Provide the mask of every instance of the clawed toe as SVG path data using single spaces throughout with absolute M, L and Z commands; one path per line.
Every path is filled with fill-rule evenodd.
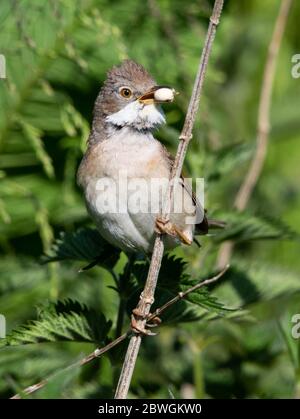
M 143 326 L 142 327 L 140 326 L 138 321 L 135 316 L 135 314 L 134 313 L 131 317 L 131 328 L 134 333 L 141 334 L 147 336 L 155 336 L 156 334 L 147 329 Z
M 184 231 L 179 230 L 175 225 L 174 228 L 176 232 L 177 235 L 181 241 L 183 243 L 187 245 L 191 245 L 193 241 L 183 232 Z
M 150 328 L 154 328 L 158 326 L 162 323 L 162 320 L 158 317 L 157 316 L 155 317 L 148 323 L 146 323 L 146 326 Z M 150 315 L 147 317 L 151 317 L 151 313 Z
M 167 234 L 172 236 L 176 236 L 176 232 L 174 228 L 174 226 L 169 220 L 165 220 L 161 218 L 158 217 L 155 222 L 155 231 L 160 234 Z
M 146 316 L 137 308 L 136 308 L 132 311 L 131 322 L 131 328 L 135 333 L 142 334 L 148 336 L 155 336 L 156 334 L 147 329 L 143 326 L 140 326 L 139 321 L 141 320 L 145 320 L 151 316 L 151 314 L 150 314 Z M 150 328 L 156 327 L 161 323 L 161 319 L 159 317 L 155 317 L 148 323 L 146 323 L 146 326 Z
M 181 230 L 174 224 L 168 220 L 167 221 L 160 218 L 157 218 L 155 224 L 155 232 L 161 234 L 165 234 L 169 235 L 173 237 L 178 237 L 182 243 L 186 244 L 187 245 L 191 245 L 193 240 L 189 238 L 186 233 Z

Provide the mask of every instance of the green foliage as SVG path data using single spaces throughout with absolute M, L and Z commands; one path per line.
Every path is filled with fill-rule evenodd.
M 86 227 L 89 219 L 75 180 L 76 172 L 88 135 L 94 101 L 108 69 L 128 56 L 145 65 L 159 83 L 173 86 L 181 93 L 175 102 L 165 109 L 168 125 L 155 134 L 173 153 L 176 149 L 209 18 L 211 1 L 187 2 L 171 0 L 153 2 L 93 0 L 54 0 L 43 2 L 2 0 L 0 10 L 1 35 L 0 54 L 6 55 L 7 79 L 0 79 L 0 311 L 7 318 L 8 339 L 1 340 L 0 375 L 0 397 L 4 399 L 46 377 L 52 376 L 48 386 L 30 397 L 111 398 L 127 341 L 104 356 L 80 368 L 65 368 L 115 337 L 119 306 L 125 310 L 122 330 L 128 330 L 131 311 L 136 305 L 147 274 L 148 261 L 139 255 L 133 260 L 104 241 L 96 230 Z M 170 397 L 170 391 L 177 397 L 193 397 L 256 398 L 299 397 L 299 341 L 291 338 L 292 317 L 299 309 L 300 294 L 299 271 L 299 105 L 298 80 L 291 79 L 291 56 L 299 50 L 298 24 L 300 16 L 300 4 L 294 4 L 278 61 L 272 101 L 270 142 L 264 169 L 245 213 L 239 214 L 232 210 L 234 199 L 254 152 L 259 95 L 266 52 L 280 0 L 238 2 L 229 0 L 226 5 L 214 44 L 199 113 L 186 161 L 188 172 L 194 177 L 205 177 L 208 215 L 226 221 L 227 227 L 201 239 L 201 250 L 195 246 L 179 248 L 164 257 L 155 298 L 154 309 L 214 272 L 220 244 L 228 240 L 234 241 L 235 250 L 230 269 L 218 283 L 199 290 L 173 306 L 163 314 L 158 336 L 143 340 L 142 350 L 133 379 L 130 396 L 143 398 Z M 156 4 L 160 14 L 155 13 L 150 4 Z
M 34 343 L 49 342 L 74 341 L 79 342 L 93 342 L 99 344 L 103 344 L 111 326 L 111 322 L 106 320 L 103 314 L 89 309 L 78 302 L 70 300 L 50 304 L 38 308 L 38 319 L 16 329 L 12 331 L 8 337 L 0 341 L 1 346 L 9 345 L 10 346 Z
M 179 302 L 166 311 L 162 316 L 164 324 L 184 322 L 196 321 L 205 316 L 209 316 L 211 319 L 228 315 L 232 313 L 232 309 L 225 307 L 205 286 L 189 294 L 185 300 Z M 159 275 L 155 301 L 153 309 L 160 307 L 168 301 L 178 295 L 178 293 L 186 290 L 201 282 L 201 278 L 197 279 L 192 279 L 188 273 L 187 268 L 187 263 L 181 258 L 168 254 L 163 257 L 162 266 Z M 148 261 L 137 261 L 133 267 L 133 271 L 135 279 L 134 283 L 131 281 L 128 285 L 127 295 L 129 295 L 127 306 L 128 315 L 137 304 L 139 297 L 144 285 L 149 267 Z
M 42 132 L 36 127 L 22 120 L 18 123 L 20 123 L 25 137 L 29 140 L 35 152 L 37 157 L 42 164 L 45 172 L 50 178 L 54 178 L 54 171 L 51 160 L 48 155 L 45 151 L 41 138 Z
M 275 267 L 265 263 L 252 261 L 250 266 L 247 260 L 239 259 L 234 259 L 230 268 L 224 276 L 219 288 L 223 288 L 221 293 L 229 304 L 233 304 L 238 307 L 246 307 L 251 304 L 256 303 L 264 304 L 269 307 L 270 311 L 274 315 L 278 312 L 282 311 L 292 298 L 293 296 L 297 298 L 299 291 L 299 280 L 297 275 L 282 268 Z M 267 308 L 265 308 L 265 314 L 267 318 Z
M 233 240 L 237 243 L 241 243 L 247 241 L 268 239 L 287 240 L 295 240 L 299 241 L 300 235 L 294 231 L 287 225 L 279 219 L 263 216 L 254 216 L 246 212 L 240 213 L 235 211 L 234 213 L 220 214 L 220 216 L 226 223 L 226 228 L 219 232 L 214 236 L 213 240 L 218 243 L 228 240 Z
M 220 180 L 222 176 L 228 175 L 231 171 L 241 166 L 241 164 L 248 160 L 253 153 L 253 144 L 243 143 L 233 144 L 229 146 L 214 151 L 208 156 L 206 164 L 207 180 L 211 182 L 215 181 Z
M 67 260 L 74 260 L 95 262 L 101 266 L 112 268 L 116 263 L 119 257 L 120 251 L 106 242 L 95 229 L 85 228 L 75 232 L 67 233 L 61 233 L 59 238 L 53 244 L 47 255 L 42 257 L 42 262 L 44 263 Z

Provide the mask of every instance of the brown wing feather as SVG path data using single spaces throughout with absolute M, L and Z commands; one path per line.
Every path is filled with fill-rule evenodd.
M 195 194 L 189 186 L 189 185 L 184 182 L 184 177 L 185 176 L 181 175 L 182 183 L 183 188 L 186 190 L 191 197 L 194 204 L 199 215 L 199 218 L 202 218 L 202 221 L 196 225 L 195 233 L 204 235 L 208 233 L 209 227 L 209 222 L 206 216 L 206 210 L 202 208 L 201 204 L 200 203 Z M 164 146 L 162 146 L 163 148 L 164 153 L 169 162 L 170 166 L 170 168 L 172 167 L 174 162 L 174 158 Z

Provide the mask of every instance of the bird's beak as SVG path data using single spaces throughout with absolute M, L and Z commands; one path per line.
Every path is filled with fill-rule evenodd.
M 174 100 L 174 96 L 178 93 L 174 90 L 176 89 L 171 88 L 168 86 L 154 86 L 154 87 L 144 94 L 142 96 L 138 97 L 138 101 L 141 103 L 145 104 L 164 103 L 171 102 Z

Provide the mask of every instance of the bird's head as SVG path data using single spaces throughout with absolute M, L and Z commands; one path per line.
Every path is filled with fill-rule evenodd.
M 100 114 L 105 123 L 112 127 L 119 129 L 123 127 L 129 127 L 138 130 L 152 130 L 166 121 L 160 106 L 161 103 L 170 102 L 174 99 L 175 90 L 165 86 L 158 86 L 154 80 L 144 67 L 131 60 L 125 60 L 120 66 L 112 68 L 108 73 L 107 78 L 101 90 L 96 102 L 95 111 L 95 115 Z

